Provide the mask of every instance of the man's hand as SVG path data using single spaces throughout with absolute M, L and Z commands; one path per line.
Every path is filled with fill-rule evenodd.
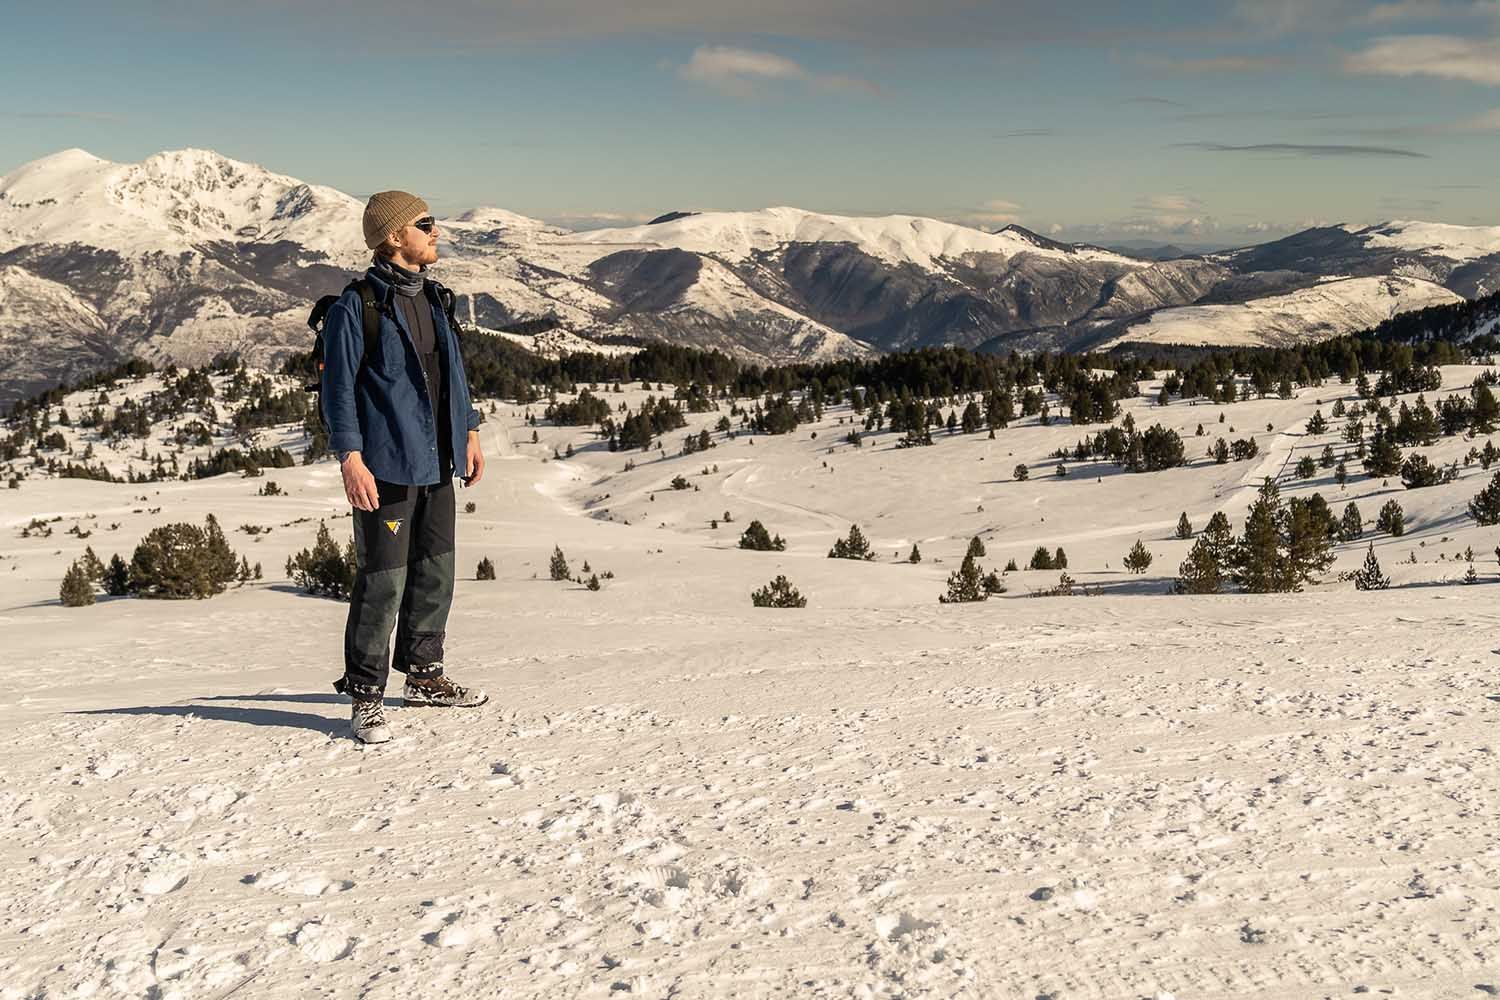
M 374 511 L 379 505 L 378 493 L 374 477 L 364 464 L 360 453 L 356 451 L 348 454 L 341 463 L 342 477 L 347 499 L 355 508 L 366 511 Z
M 479 431 L 475 430 L 469 430 L 467 437 L 465 474 L 462 478 L 462 482 L 466 487 L 474 485 L 481 479 L 485 465 L 485 461 L 481 448 Z

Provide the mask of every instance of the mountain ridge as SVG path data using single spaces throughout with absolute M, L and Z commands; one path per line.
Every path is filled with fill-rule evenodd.
M 1350 332 L 1388 303 L 1354 279 L 1402 278 L 1392 304 L 1413 308 L 1486 295 L 1500 285 L 1500 227 L 1464 227 L 1408 220 L 1320 227 L 1252 247 L 1160 261 L 1085 244 L 1060 243 L 1014 224 L 992 232 L 918 215 L 845 216 L 780 205 L 753 212 L 672 211 L 641 225 L 575 232 L 497 206 L 477 206 L 441 220 L 446 242 L 434 274 L 460 294 L 460 314 L 489 329 L 543 323 L 580 338 L 624 336 L 719 349 L 760 364 L 818 360 L 943 345 L 989 350 L 1071 349 L 1133 339 L 1132 329 L 1197 331 L 1191 314 L 1170 315 L 1174 309 L 1229 307 L 1234 342 L 1286 342 Z M 134 164 L 118 164 L 73 147 L 22 165 L 0 178 L 0 274 L 17 268 L 49 285 L 7 282 L 12 313 L 0 331 L 0 398 L 56 382 L 74 368 L 112 364 L 133 355 L 198 365 L 227 350 L 267 366 L 306 346 L 305 309 L 369 263 L 360 225 L 363 204 L 347 194 L 204 149 L 166 150 Z M 1255 302 L 1318 302 L 1305 316 L 1285 312 L 1261 326 Z

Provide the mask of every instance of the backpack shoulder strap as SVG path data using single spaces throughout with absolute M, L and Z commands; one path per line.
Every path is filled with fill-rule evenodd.
M 448 320 L 451 329 L 455 336 L 462 332 L 462 327 L 456 316 L 456 296 L 449 288 L 433 280 L 434 290 Z
M 361 300 L 362 310 L 364 351 L 365 355 L 369 355 L 379 340 L 379 328 L 381 308 L 371 283 L 364 277 L 351 281 L 346 290 L 352 288 L 358 291 Z

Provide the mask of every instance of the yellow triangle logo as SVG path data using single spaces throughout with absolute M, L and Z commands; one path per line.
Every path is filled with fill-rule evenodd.
M 396 519 L 394 520 L 386 520 L 384 523 L 393 535 L 398 533 L 403 522 L 402 519 Z

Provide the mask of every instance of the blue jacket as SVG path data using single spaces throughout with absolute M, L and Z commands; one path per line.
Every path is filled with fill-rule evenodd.
M 372 268 L 366 274 L 382 307 L 379 341 L 371 357 L 364 357 L 363 308 L 357 290 L 347 290 L 327 313 L 324 326 L 324 367 L 321 377 L 322 404 L 328 425 L 330 448 L 336 452 L 357 450 L 375 479 L 410 485 L 427 485 L 440 482 L 438 434 L 450 434 L 456 475 L 463 476 L 468 432 L 479 427 L 480 415 L 473 406 L 456 334 L 451 330 L 430 280 L 422 291 L 432 310 L 439 352 L 446 371 L 448 412 L 435 414 L 412 337 L 393 302 L 394 288 Z

